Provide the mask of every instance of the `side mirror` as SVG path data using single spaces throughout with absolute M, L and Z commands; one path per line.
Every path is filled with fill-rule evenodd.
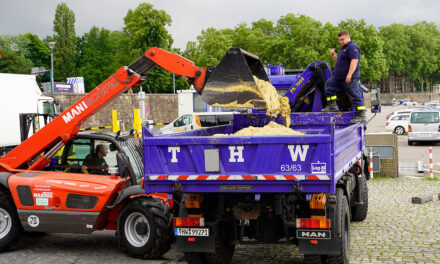
M 58 102 L 54 102 L 55 114 L 59 114 L 63 112 L 63 108 L 62 104 Z
M 370 96 L 371 104 L 371 112 L 374 113 L 378 113 L 381 111 L 380 96 L 380 88 L 372 88 L 371 91 L 371 98 Z
M 127 166 L 126 161 L 126 157 L 125 153 L 120 152 L 116 154 L 117 163 L 118 167 L 118 172 L 120 177 L 125 177 L 125 173 Z

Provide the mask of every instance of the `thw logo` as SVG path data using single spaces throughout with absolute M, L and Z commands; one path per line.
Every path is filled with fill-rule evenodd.
M 300 161 L 305 161 L 309 147 L 309 145 L 288 145 L 288 147 L 291 157 L 292 161 L 295 162 L 298 160 L 298 155 L 300 159 Z

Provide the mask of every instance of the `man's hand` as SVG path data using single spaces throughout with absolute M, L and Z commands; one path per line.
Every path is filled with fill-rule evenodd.
M 333 47 L 330 51 L 330 53 L 332 57 L 335 56 L 335 50 Z
M 346 77 L 346 82 L 347 84 L 351 83 L 351 81 L 352 75 L 350 74 L 349 73 Z

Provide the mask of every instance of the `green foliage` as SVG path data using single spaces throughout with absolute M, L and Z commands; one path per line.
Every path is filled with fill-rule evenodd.
M 93 27 L 82 36 L 77 37 L 75 33 L 75 16 L 65 3 L 57 5 L 54 22 L 54 35 L 41 40 L 37 36 L 30 33 L 12 36 L 8 35 L 0 35 L 0 42 L 3 47 L 0 62 L 0 72 L 24 73 L 29 74 L 32 67 L 43 66 L 50 69 L 50 51 L 47 44 L 52 41 L 56 42 L 54 52 L 55 80 L 64 81 L 66 77 L 81 76 L 85 78 L 86 91 L 90 91 L 116 71 L 119 67 L 133 63 L 147 50 L 152 47 L 159 47 L 181 55 L 193 61 L 200 67 L 217 65 L 230 47 L 238 47 L 257 55 L 264 64 L 282 64 L 287 68 L 306 68 L 311 62 L 325 61 L 334 66 L 330 53 L 331 48 L 339 49 L 337 34 L 342 29 L 348 30 L 353 41 L 359 45 L 362 51 L 361 66 L 362 80 L 379 81 L 387 77 L 390 71 L 409 76 L 421 92 L 431 85 L 440 81 L 440 33 L 435 24 L 426 22 L 420 22 L 413 25 L 394 24 L 377 28 L 361 20 L 348 19 L 341 21 L 336 25 L 321 22 L 305 15 L 297 14 L 287 14 L 274 21 L 260 19 L 249 24 L 241 23 L 232 28 L 218 29 L 212 27 L 203 29 L 195 41 L 188 42 L 184 51 L 172 49 L 173 39 L 167 29 L 172 23 L 171 16 L 163 10 L 158 10 L 148 3 L 141 3 L 134 10 L 129 10 L 124 18 L 124 26 L 122 31 L 112 31 L 102 28 Z M 173 74 L 158 67 L 148 74 L 146 82 L 142 85 L 147 93 L 169 93 L 173 91 Z M 188 85 L 185 79 L 176 76 L 176 89 L 187 89 Z M 40 81 L 49 81 L 49 74 L 39 78 Z
M 106 29 L 94 27 L 80 39 L 78 47 L 80 51 L 78 69 L 77 71 L 79 75 L 84 77 L 85 81 L 85 88 L 87 92 L 93 89 L 105 80 L 117 70 L 121 66 L 114 58 L 118 42 L 115 34 Z
M 0 60 L 0 72 L 5 73 L 11 73 L 30 74 L 33 66 L 33 62 L 28 58 L 30 54 L 29 49 L 29 39 L 24 35 L 20 34 L 15 36 L 9 35 L 4 35 L 0 36 L 0 42 L 2 45 L 2 57 Z
M 56 43 L 54 50 L 54 79 L 65 82 L 67 77 L 72 77 L 75 72 L 76 41 L 75 26 L 75 16 L 72 10 L 68 8 L 67 4 L 61 3 L 57 6 L 55 14 L 54 27 L 53 29 L 55 33 L 54 40 Z
M 159 47 L 170 51 L 173 40 L 166 27 L 171 25 L 172 19 L 164 10 L 160 10 L 154 9 L 152 4 L 146 3 L 142 3 L 134 10 L 130 9 L 124 19 L 125 25 L 123 31 L 123 43 L 128 47 L 125 51 L 128 56 L 123 56 L 122 60 L 126 61 L 130 60 L 130 64 L 141 56 L 151 47 Z M 146 91 L 151 93 L 168 92 L 173 92 L 172 73 L 158 67 L 149 73 L 147 81 L 142 84 Z M 176 81 L 176 89 L 183 89 L 188 87 L 188 85 L 182 86 L 182 81 Z M 135 88 L 135 92 L 139 90 L 139 88 Z

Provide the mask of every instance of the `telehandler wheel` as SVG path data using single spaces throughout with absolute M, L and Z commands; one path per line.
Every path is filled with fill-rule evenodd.
M 141 258 L 157 258 L 163 255 L 170 249 L 172 241 L 172 227 L 171 214 L 161 201 L 160 199 L 156 199 L 149 197 L 135 199 L 129 202 L 120 212 L 118 220 L 118 229 L 117 234 L 118 246 L 130 256 Z
M 337 187 L 336 194 L 336 198 L 337 202 L 336 211 L 335 222 L 336 228 L 340 229 L 341 235 L 341 240 L 339 240 L 339 255 L 333 256 L 327 256 L 327 264 L 349 264 L 350 240 L 350 232 L 349 228 L 350 220 L 350 215 L 347 197 L 344 194 L 343 190 Z
M 9 194 L 0 190 L 0 253 L 8 250 L 18 242 L 23 232 L 23 231 L 13 200 Z
M 358 177 L 359 190 L 362 204 L 358 205 L 353 205 L 351 208 L 351 215 L 352 221 L 362 221 L 366 219 L 368 211 L 368 188 L 366 179 L 364 175 L 362 175 L 359 179 Z

